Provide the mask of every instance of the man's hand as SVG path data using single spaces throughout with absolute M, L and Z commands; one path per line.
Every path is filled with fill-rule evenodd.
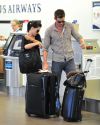
M 81 43 L 80 46 L 83 50 L 84 49 L 86 48 L 86 45 L 83 43 Z
M 84 48 L 85 50 L 86 46 L 84 39 L 80 39 L 80 46 L 83 50 Z
M 48 70 L 48 62 L 43 62 L 43 70 Z

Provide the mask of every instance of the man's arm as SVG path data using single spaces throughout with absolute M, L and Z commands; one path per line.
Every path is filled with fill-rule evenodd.
M 43 56 L 43 68 L 42 66 L 43 70 L 48 70 L 48 60 L 47 62 L 48 56 L 48 47 L 49 49 L 51 38 L 50 40 L 51 34 L 51 30 L 49 29 L 47 29 L 45 33 L 44 39 L 44 43 Z
M 71 25 L 71 33 L 74 38 L 78 41 L 79 41 L 81 48 L 84 49 L 86 48 L 85 42 L 83 38 L 75 29 L 73 25 Z
M 43 54 L 43 70 L 48 70 L 48 64 L 47 59 L 48 55 L 48 51 L 44 49 Z

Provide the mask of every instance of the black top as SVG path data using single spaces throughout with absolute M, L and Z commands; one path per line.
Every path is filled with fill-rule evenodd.
M 22 39 L 21 49 L 23 50 L 24 48 L 24 51 L 30 51 L 28 50 L 30 49 L 25 49 L 24 47 L 26 44 L 33 43 L 32 41 L 24 39 L 26 38 L 24 36 Z M 34 50 L 33 51 L 37 49 L 39 53 L 40 56 L 40 50 L 38 45 L 33 47 L 32 48 L 29 50 Z M 41 37 L 38 33 L 35 37 L 35 39 L 41 42 L 42 42 Z

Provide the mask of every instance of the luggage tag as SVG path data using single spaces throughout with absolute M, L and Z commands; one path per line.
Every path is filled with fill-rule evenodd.
M 37 72 L 42 73 L 51 73 L 51 71 L 42 69 L 41 69 Z

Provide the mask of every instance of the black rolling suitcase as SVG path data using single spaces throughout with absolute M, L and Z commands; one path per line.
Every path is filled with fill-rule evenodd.
M 57 79 L 56 75 L 48 72 L 44 73 L 31 73 L 27 75 L 27 79 L 26 92 L 26 112 L 29 116 L 33 115 L 34 116 L 38 116 L 43 118 L 47 118 L 51 116 L 52 115 L 59 115 L 60 107 L 59 97 L 58 86 Z
M 61 113 L 63 118 L 64 118 L 65 121 L 69 121 L 72 122 L 77 121 L 81 121 L 82 119 L 82 113 L 81 115 L 82 105 L 84 93 L 86 86 L 86 75 L 89 71 L 88 70 L 90 65 L 90 61 L 91 62 L 93 61 L 90 59 L 88 59 L 86 65 L 85 70 L 87 66 L 88 66 L 87 70 L 83 72 L 71 72 L 68 74 L 68 78 L 64 83 L 65 87 L 66 86 L 63 99 L 62 108 L 62 113 Z

